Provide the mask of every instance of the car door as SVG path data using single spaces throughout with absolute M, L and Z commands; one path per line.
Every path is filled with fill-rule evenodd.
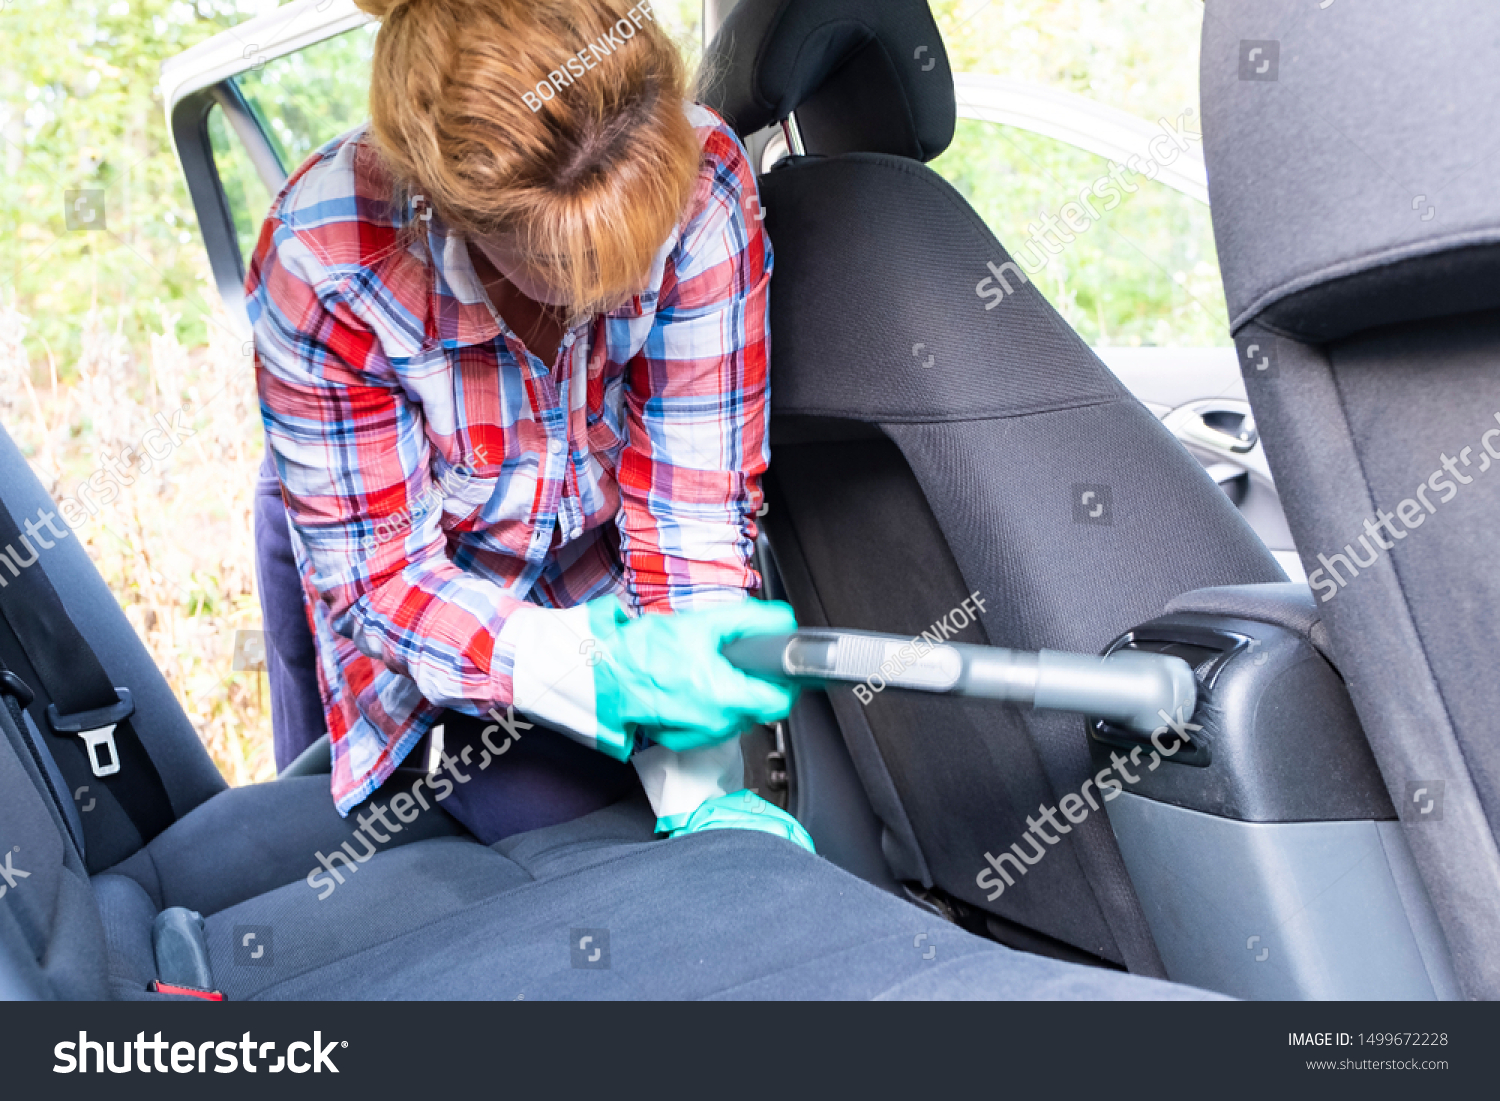
M 296 0 L 211 38 L 162 65 L 161 84 L 172 135 L 197 216 L 214 281 L 230 315 L 248 341 L 250 335 L 243 294 L 245 267 L 271 200 L 291 172 L 318 148 L 366 119 L 370 68 L 376 24 L 348 0 Z

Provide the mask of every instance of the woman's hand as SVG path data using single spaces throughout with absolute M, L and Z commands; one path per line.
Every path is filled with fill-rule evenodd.
M 790 633 L 798 628 L 791 608 L 783 603 L 754 600 L 668 615 L 648 615 L 629 620 L 616 598 L 610 597 L 589 604 L 590 625 L 597 640 L 599 659 L 593 670 L 599 726 L 624 731 L 639 725 L 655 742 L 677 752 L 729 740 L 751 724 L 774 722 L 787 716 L 798 694 L 794 686 L 765 680 L 738 670 L 719 652 L 724 644 L 745 635 Z

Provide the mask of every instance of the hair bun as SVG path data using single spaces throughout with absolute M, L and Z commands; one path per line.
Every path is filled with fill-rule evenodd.
M 356 7 L 377 19 L 383 20 L 387 18 L 395 11 L 411 0 L 355 0 Z

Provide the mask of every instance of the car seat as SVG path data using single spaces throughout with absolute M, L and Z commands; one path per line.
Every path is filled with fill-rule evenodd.
M 1500 700 L 1493 659 L 1500 579 L 1494 565 L 1494 524 L 1500 512 L 1500 474 L 1489 471 L 1500 454 L 1500 203 L 1485 163 L 1498 142 L 1500 8 L 1443 0 L 1415 9 L 1396 0 L 1317 9 L 1278 0 L 1209 0 L 1201 56 L 1201 95 L 1213 217 L 1228 306 L 1250 402 L 1338 663 L 1470 998 L 1500 998 L 1500 744 L 1491 728 Z
M 951 636 L 960 642 L 1095 653 L 1190 589 L 1286 580 L 1271 554 L 1204 470 L 1069 328 L 959 193 L 926 165 L 950 144 L 956 120 L 953 78 L 937 26 L 924 0 L 740 0 L 706 52 L 704 97 L 746 137 L 789 118 L 805 149 L 764 174 L 760 192 L 776 260 L 770 300 L 772 421 L 765 526 L 777 567 L 800 623 L 912 635 L 954 626 L 964 601 L 976 596 L 984 610 Z M 1076 951 L 1147 974 L 1163 971 L 1108 823 L 1098 814 L 1060 839 L 1019 888 L 992 900 L 976 881 L 986 857 L 1027 833 L 1027 818 L 1093 776 L 1082 719 L 1003 704 L 889 691 L 862 701 L 846 686 L 828 692 L 837 723 L 881 826 L 881 846 L 894 878 L 986 913 L 994 935 Z

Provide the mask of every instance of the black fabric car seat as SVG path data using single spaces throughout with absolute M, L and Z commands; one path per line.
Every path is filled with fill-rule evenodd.
M 801 623 L 915 635 L 945 621 L 974 593 L 985 610 L 952 637 L 962 642 L 1098 653 L 1121 632 L 1156 615 L 1178 594 L 1203 587 L 1285 580 L 1272 556 L 1204 471 L 1062 320 L 961 196 L 925 164 L 948 147 L 955 125 L 954 83 L 940 35 L 924 0 L 740 0 L 708 49 L 704 98 L 746 136 L 793 115 L 809 155 L 788 158 L 760 180 L 766 226 L 776 255 L 772 286 L 772 457 L 764 525 L 787 590 Z M 883 850 L 896 877 L 942 891 L 1003 920 L 1147 974 L 1161 967 L 1107 822 L 1092 815 L 992 903 L 976 881 L 991 853 L 1023 837 L 1028 819 L 1092 776 L 1082 719 L 990 703 L 885 691 L 863 704 L 849 688 L 830 691 L 842 733 L 883 826 Z
M 13 693 L 0 713 L 0 985 L 2 999 L 193 1000 L 194 994 L 156 990 L 164 956 L 153 932 L 167 906 L 199 911 L 177 929 L 200 929 L 204 979 L 197 992 L 232 999 L 972 997 L 977 998 L 1197 998 L 1201 992 L 1013 952 L 942 923 L 785 841 L 760 833 L 726 830 L 673 841 L 651 841 L 654 818 L 643 796 L 562 826 L 520 835 L 490 849 L 457 832 L 439 808 L 407 825 L 401 840 L 344 847 L 354 827 L 334 814 L 324 776 L 223 791 L 178 820 L 126 861 L 90 878 L 56 799 L 46 741 L 29 741 L 26 718 Z
M 562 825 L 481 846 L 435 804 L 417 815 L 384 788 L 375 798 L 403 825 L 399 832 L 370 832 L 368 803 L 344 820 L 334 811 L 326 774 L 227 790 L 186 716 L 83 549 L 77 531 L 4 550 L 17 571 L 0 570 L 0 659 L 16 677 L 0 684 L 0 999 L 189 999 L 148 989 L 162 975 L 153 931 L 162 913 L 179 908 L 202 914 L 200 954 L 214 989 L 232 999 L 797 997 L 1197 998 L 1202 992 L 1014 952 L 953 927 L 779 838 L 725 829 L 677 840 L 652 840 L 654 818 L 643 797 Z M 137 704 L 131 722 L 157 781 L 128 761 L 113 777 L 94 777 L 79 738 L 51 729 L 45 697 L 10 626 L 22 610 L 16 579 L 23 569 L 43 572 L 90 649 Z M 17 520 L 57 515 L 56 507 L 8 436 L 0 430 L 0 505 Z M 164 793 L 167 827 L 145 839 L 126 809 L 149 778 Z M 579 956 L 573 950 L 583 935 L 595 938 Z M 197 920 L 163 926 L 191 932 Z
M 1500 135 L 1500 7 L 1443 0 L 1417 7 L 1389 0 L 1319 9 L 1282 0 L 1209 0 L 1201 58 L 1202 117 L 1218 252 L 1243 375 L 1290 524 L 1355 705 L 1470 997 L 1500 998 L 1500 741 L 1494 733 L 1500 693 L 1494 658 L 1500 591 L 1494 548 L 1500 505 L 1500 392 L 1500 201 L 1490 168 Z

